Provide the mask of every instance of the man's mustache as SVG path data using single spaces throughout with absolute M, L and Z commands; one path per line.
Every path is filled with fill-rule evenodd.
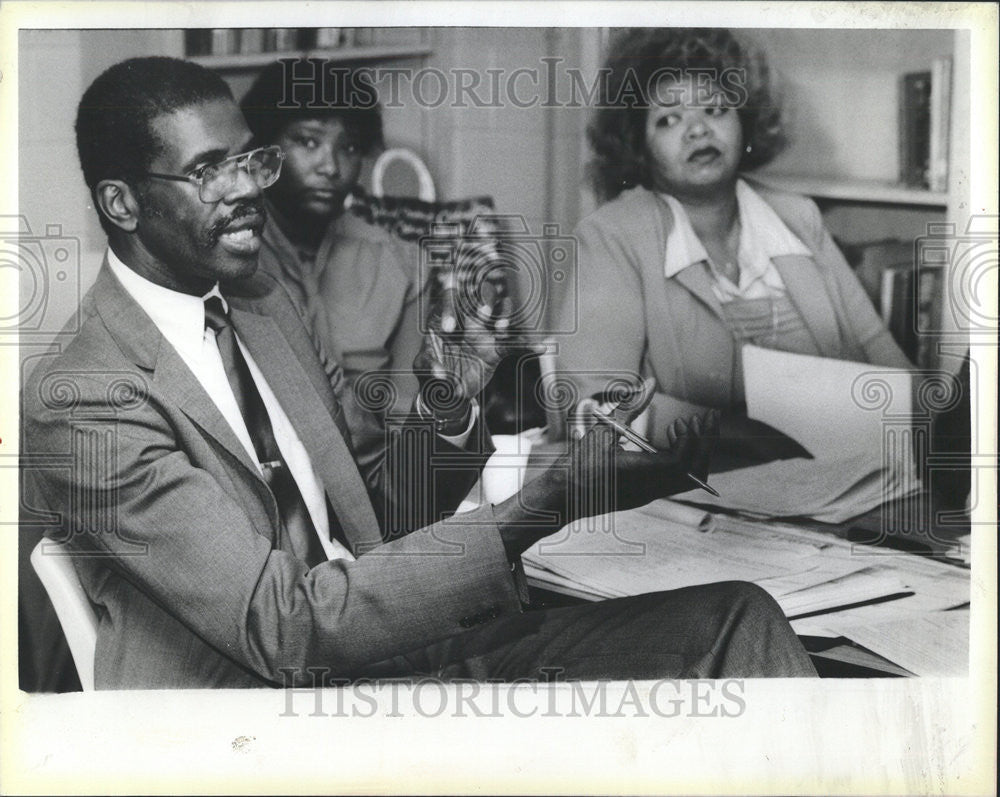
M 266 212 L 262 200 L 256 201 L 249 201 L 242 203 L 235 208 L 231 214 L 213 223 L 208 232 L 210 238 L 214 240 L 218 239 L 221 235 L 240 220 L 247 217 L 257 217 L 266 218 Z

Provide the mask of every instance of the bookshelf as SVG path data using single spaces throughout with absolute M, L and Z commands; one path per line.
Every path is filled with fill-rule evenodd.
M 255 71 L 280 58 L 313 58 L 336 62 L 375 62 L 424 57 L 431 54 L 428 31 L 420 28 L 230 28 L 226 29 L 189 29 L 184 32 L 183 55 L 194 62 L 229 76 L 241 73 Z
M 236 72 L 259 69 L 280 58 L 291 57 L 304 58 L 318 58 L 330 61 L 357 62 L 364 61 L 386 61 L 427 56 L 433 52 L 429 46 L 396 45 L 378 46 L 374 45 L 316 49 L 301 49 L 245 54 L 210 55 L 192 56 L 187 59 L 218 72 Z
M 949 199 L 948 193 L 910 187 L 893 180 L 873 180 L 773 173 L 762 173 L 757 176 L 769 186 L 783 190 L 807 195 L 820 200 L 830 200 L 870 204 L 884 204 L 943 209 L 947 207 Z
M 899 242 L 902 248 L 915 253 L 917 241 L 945 222 L 963 230 L 968 216 L 968 184 L 970 173 L 968 107 L 970 87 L 967 57 L 968 32 L 952 30 L 823 30 L 757 29 L 745 33 L 765 50 L 782 88 L 790 145 L 775 161 L 754 175 L 766 184 L 814 198 L 834 238 L 865 261 L 889 241 Z M 938 180 L 939 191 L 907 184 L 904 179 L 908 143 L 903 129 L 907 105 L 902 93 L 906 76 L 936 73 L 942 61 L 950 62 L 950 117 L 947 121 L 947 180 Z M 933 341 L 919 340 L 923 367 L 951 367 L 937 357 Z M 932 312 L 940 317 L 950 279 L 946 274 L 937 280 Z M 876 267 L 899 270 L 899 263 L 887 262 Z

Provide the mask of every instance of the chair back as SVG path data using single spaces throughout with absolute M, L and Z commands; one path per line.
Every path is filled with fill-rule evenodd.
M 94 663 L 96 648 L 98 620 L 97 613 L 83 589 L 72 560 L 72 555 L 67 545 L 43 538 L 35 547 L 30 556 L 30 562 L 49 596 L 69 646 L 83 690 L 91 692 L 94 688 Z

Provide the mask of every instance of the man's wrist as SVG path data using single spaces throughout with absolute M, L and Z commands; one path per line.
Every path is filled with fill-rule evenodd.
M 575 519 L 572 509 L 572 501 L 568 500 L 569 482 L 565 468 L 557 465 L 549 468 L 537 478 L 525 483 L 520 492 L 500 504 L 493 505 L 494 517 L 508 558 L 513 560 L 539 539 L 554 533 Z
M 422 397 L 418 392 L 415 402 L 415 409 L 419 417 L 424 420 L 433 423 L 435 432 L 440 435 L 449 436 L 459 435 L 467 430 L 473 407 L 472 402 L 467 399 L 455 408 L 450 409 L 446 412 L 442 410 L 434 411 L 427 407 Z

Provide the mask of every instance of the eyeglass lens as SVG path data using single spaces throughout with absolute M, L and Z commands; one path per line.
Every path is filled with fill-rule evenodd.
M 260 189 L 265 189 L 274 183 L 279 176 L 282 162 L 280 149 L 276 147 L 268 147 L 230 158 L 204 169 L 199 197 L 206 202 L 218 201 L 230 191 L 236 183 L 240 169 L 244 169 Z

